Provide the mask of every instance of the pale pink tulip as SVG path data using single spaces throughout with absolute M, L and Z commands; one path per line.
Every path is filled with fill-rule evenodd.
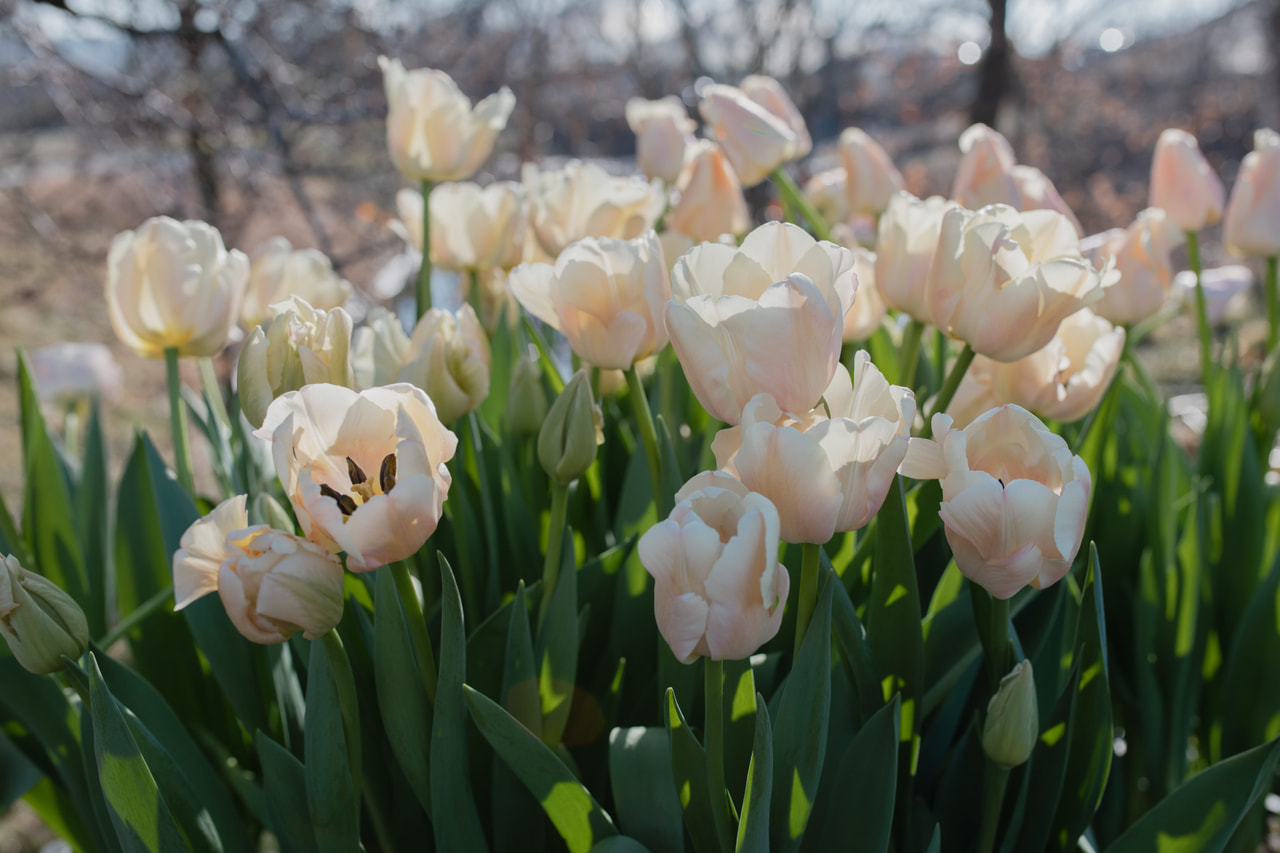
M 623 240 L 637 238 L 652 228 L 662 213 L 666 203 L 660 182 L 647 182 L 636 176 L 614 177 L 597 165 L 574 160 L 567 163 L 560 170 L 543 170 L 531 163 L 524 164 L 522 177 L 529 204 L 530 239 L 534 240 L 553 262 L 569 243 L 589 237 L 605 237 Z M 526 250 L 526 261 L 534 257 Z
M 1141 212 L 1127 229 L 1114 229 L 1081 241 L 1081 249 L 1099 270 L 1113 259 L 1115 271 L 1120 276 L 1113 286 L 1105 288 L 1103 297 L 1093 306 L 1095 312 L 1116 324 L 1129 325 L 1140 322 L 1157 313 L 1169 299 L 1174 278 L 1172 251 L 1184 242 L 1184 235 L 1161 208 L 1150 208 Z
M 697 241 L 714 241 L 727 234 L 735 237 L 747 231 L 750 225 L 750 217 L 740 182 L 720 147 L 708 140 L 701 140 L 692 146 L 689 158 L 676 184 L 680 196 L 665 217 L 665 224 L 670 229 L 687 235 Z
M 803 191 L 805 197 L 825 223 L 834 229 L 837 224 L 844 223 L 850 216 L 847 175 L 844 167 L 835 167 L 812 175 L 804 184 Z
M 1268 257 L 1280 256 L 1280 135 L 1270 129 L 1258 129 L 1254 136 L 1254 150 L 1245 156 L 1228 201 L 1223 222 L 1223 239 L 1228 251 L 1241 256 Z
M 991 204 L 1005 204 L 1017 207 L 1022 196 L 1013 173 L 1017 160 L 1012 148 L 1006 137 L 983 123 L 971 125 L 960 137 L 959 144 L 962 154 L 952 188 L 951 198 L 963 207 L 975 209 Z
M 658 523 L 641 537 L 638 547 L 640 560 L 655 582 L 654 605 L 656 625 L 678 659 L 688 664 L 701 655 L 717 661 L 745 659 L 778 633 L 789 589 L 789 576 L 785 567 L 778 562 L 779 524 L 777 511 L 767 498 L 751 492 L 732 476 L 718 472 L 703 472 L 686 483 L 676 495 L 677 504 L 667 519 Z
M 1171 128 L 1165 130 L 1158 139 L 1153 158 L 1150 182 L 1150 206 L 1164 209 L 1179 229 L 1185 232 L 1196 232 L 1219 221 L 1223 213 L 1225 192 L 1222 182 L 1205 159 L 1194 136 L 1182 130 Z
M 1074 213 L 1049 179 L 1039 169 L 1029 166 L 1019 165 L 1014 167 L 1013 176 L 1019 190 L 1019 200 L 1015 206 L 1022 211 L 1037 210 L 1051 210 L 1061 214 L 1071 222 L 1078 235 L 1083 235 L 1083 229 Z
M 430 230 L 432 264 L 442 269 L 471 270 L 508 269 L 523 261 L 527 217 L 523 186 L 513 182 L 496 182 L 485 187 L 469 182 L 440 184 L 430 194 L 431 219 Z M 397 208 L 401 220 L 391 222 L 392 229 L 421 252 L 423 196 L 415 190 L 405 189 L 397 193 Z
M 859 128 L 846 128 L 839 138 L 838 148 L 846 175 L 846 188 L 849 210 L 853 214 L 878 214 L 885 210 L 894 194 L 903 189 L 903 177 L 888 155 L 878 143 Z
M 723 149 L 743 185 L 749 188 L 764 181 L 775 168 L 805 156 L 813 146 L 801 120 L 798 134 L 788 116 L 776 114 L 770 106 L 759 102 L 741 88 L 712 83 L 703 90 L 699 107 L 702 116 Z M 757 95 L 765 97 L 764 87 L 758 87 Z M 796 110 L 787 98 L 791 111 Z M 777 107 L 786 113 L 785 107 Z
M 648 177 L 671 183 L 677 179 L 685 162 L 687 148 L 694 144 L 693 133 L 697 125 L 690 117 L 682 100 L 675 96 L 668 96 L 659 100 L 632 98 L 626 103 L 625 116 L 628 124 L 636 136 L 637 164 L 641 172 Z
M 859 285 L 853 305 L 845 315 L 842 338 L 845 343 L 864 342 L 879 329 L 887 313 L 887 307 L 877 286 L 875 273 L 876 257 L 874 253 L 841 236 L 843 232 L 852 230 L 842 225 L 833 230 L 833 238 L 841 245 L 849 246 L 854 256 L 854 270 Z
M 889 307 L 906 313 L 914 319 L 924 323 L 932 322 L 926 291 L 929 272 L 937 246 L 944 214 L 958 205 L 937 195 L 922 201 L 903 191 L 894 195 L 879 222 L 876 249 L 875 279 L 878 289 Z
M 753 74 L 743 79 L 738 87 L 746 96 L 760 105 L 784 122 L 795 136 L 795 151 L 793 159 L 799 159 L 809 154 L 812 149 L 812 141 L 803 117 L 785 89 L 775 78 L 765 75 Z

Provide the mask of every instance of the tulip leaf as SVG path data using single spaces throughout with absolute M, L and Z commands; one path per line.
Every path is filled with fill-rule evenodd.
M 649 853 L 649 848 L 637 840 L 626 836 L 616 835 L 602 840 L 592 847 L 589 853 Z
M 431 814 L 429 757 L 432 713 L 418 670 L 407 623 L 390 568 L 377 571 L 374 613 L 374 674 L 379 710 L 387 738 L 397 761 L 415 795 L 427 813 Z
M 1184 850 L 1199 853 L 1220 853 L 1231 848 L 1228 843 L 1262 798 L 1271 790 L 1280 756 L 1280 737 L 1218 763 L 1201 772 L 1175 790 L 1140 818 L 1107 848 L 1107 853 L 1143 853 L 1155 850 L 1165 851 Z
M 307 796 L 306 768 L 291 754 L 260 730 L 256 734 L 257 753 L 263 769 L 263 783 L 267 814 L 272 832 L 279 839 L 283 853 L 314 853 L 317 849 Z
M 543 718 L 541 736 L 544 743 L 554 745 L 560 742 L 568 723 L 573 701 L 579 650 L 579 636 L 577 574 L 572 534 L 566 529 L 559 575 L 544 617 L 538 629 L 535 648 L 539 693 Z M 547 595 L 548 591 L 543 589 L 542 594 Z
M 90 416 L 84 439 L 84 452 L 77 495 L 76 519 L 88 586 L 88 599 L 84 607 L 89 626 L 90 636 L 99 637 L 105 632 L 107 620 L 108 536 L 108 517 L 109 501 L 105 442 L 102 429 L 99 408 L 95 401 L 90 410 Z
M 454 576 L 447 560 L 440 554 L 442 620 L 440 642 L 438 683 L 432 730 L 430 757 L 431 798 L 433 814 L 438 818 L 432 822 L 436 846 L 440 850 L 482 851 L 488 849 L 472 789 L 469 762 L 467 715 L 463 691 L 466 668 L 466 641 L 462 602 Z
M 865 629 L 842 583 L 834 592 L 832 619 L 835 636 L 839 645 L 841 664 L 853 688 L 858 718 L 864 721 L 885 704 L 882 691 L 880 677 L 866 635 Z
M 473 720 L 485 738 L 539 802 L 572 853 L 588 853 L 598 839 L 617 834 L 613 821 L 582 784 L 549 747 L 498 705 L 481 693 L 464 685 L 462 689 Z
M 520 581 L 510 607 L 500 698 L 507 712 L 536 737 L 541 737 L 542 718 L 536 666 L 525 586 Z M 535 853 L 543 848 L 543 833 L 533 829 L 541 826 L 541 816 L 537 813 L 538 802 L 530 796 L 501 756 L 495 756 L 492 774 L 492 797 L 494 849 Z
M 0 730 L 0 813 L 4 812 L 17 800 L 22 797 L 38 783 L 44 775 L 39 768 L 32 764 L 6 735 Z
M 1232 755 L 1250 744 L 1255 744 L 1280 734 L 1280 679 L 1266 675 L 1280 672 L 1280 560 L 1276 560 L 1269 575 L 1248 606 L 1236 631 L 1233 646 L 1227 657 L 1222 684 L 1223 696 L 1223 751 Z
M 156 853 L 191 849 L 137 744 L 123 713 L 105 683 L 94 655 L 88 655 L 89 693 L 92 705 L 92 727 L 98 779 L 107 802 L 110 820 L 123 850 Z
M 833 586 L 841 581 L 833 572 L 827 572 L 820 596 L 794 665 L 775 697 L 773 760 L 774 773 L 770 823 L 771 849 L 775 851 L 795 850 L 804 834 L 821 777 L 828 731 L 831 694 L 831 614 L 834 595 Z
M 746 783 L 735 845 L 735 853 L 766 853 L 769 849 L 770 828 L 769 824 L 773 776 L 773 734 L 767 706 L 761 694 L 756 694 L 754 721 L 755 726 L 753 747 L 746 777 Z
M 840 793 L 841 806 L 827 809 L 823 825 L 814 828 L 820 831 L 820 849 L 844 849 L 861 853 L 883 853 L 888 849 L 895 810 L 895 792 L 898 768 L 900 697 L 896 697 L 874 714 L 852 739 L 840 760 L 837 774 L 833 780 L 834 790 Z
M 736 660 L 726 660 L 722 662 L 724 691 L 722 728 L 724 735 L 724 758 L 726 787 L 735 803 L 742 803 L 752 754 L 755 750 L 757 694 L 753 670 L 748 659 Z
M 683 832 L 680 802 L 674 786 L 663 781 L 672 779 L 673 769 L 670 742 L 665 729 L 656 727 L 613 728 L 609 738 L 609 774 L 619 827 L 650 849 L 678 853 L 683 850 Z
M 1075 734 L 1075 710 L 1078 694 L 1080 667 L 1076 665 L 1047 719 L 1042 717 L 1040 725 L 1041 732 L 1030 760 L 1028 795 L 1016 846 L 1011 846 L 1012 838 L 1006 838 L 1004 848 L 1010 850 L 1043 850 L 1047 848 L 1052 831 L 1054 814 L 1060 799 L 1072 740 Z
M 720 849 L 711 812 L 706 766 L 705 751 L 690 729 L 677 701 L 674 691 L 668 687 L 665 697 L 665 722 L 670 744 L 674 787 L 683 812 L 684 822 L 696 853 L 715 853 Z
M 322 641 L 312 641 L 307 674 L 307 711 L 305 723 L 305 764 L 307 800 L 318 851 L 355 851 L 359 843 L 360 792 L 352 776 L 336 678 Z

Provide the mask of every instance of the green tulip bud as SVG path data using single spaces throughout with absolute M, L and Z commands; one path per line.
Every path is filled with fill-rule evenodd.
M 587 369 L 576 373 L 552 405 L 538 435 L 537 449 L 540 462 L 551 479 L 567 485 L 585 473 L 595 459 L 597 444 L 602 442 L 598 424 L 599 412 L 594 402 Z
M 513 369 L 506 407 L 506 418 L 512 434 L 518 436 L 532 436 L 537 435 L 547 415 L 548 404 L 542 381 L 540 364 L 536 358 L 526 354 L 518 358 Z
M 991 760 L 1006 767 L 1018 766 L 1029 759 L 1039 737 L 1039 720 L 1035 684 L 1030 660 L 1022 660 L 1001 681 L 997 692 L 989 702 L 982 738 L 984 751 Z
M 14 556 L 4 556 L 0 576 L 0 633 L 19 664 L 32 673 L 45 674 L 62 670 L 64 656 L 75 659 L 82 654 L 88 643 L 88 625 L 83 611 L 68 594 L 41 575 L 25 570 Z

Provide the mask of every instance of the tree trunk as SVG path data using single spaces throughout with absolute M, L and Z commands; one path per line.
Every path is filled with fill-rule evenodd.
M 1008 78 L 1011 66 L 1009 45 L 1006 32 L 1007 0 L 990 0 L 990 46 L 983 56 L 978 70 L 979 76 L 978 90 L 971 108 L 970 118 L 972 123 L 982 123 L 992 127 L 996 126 L 999 109 L 1008 87 Z

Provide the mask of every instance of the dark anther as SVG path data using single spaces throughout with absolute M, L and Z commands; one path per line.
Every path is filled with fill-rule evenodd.
M 349 516 L 353 514 L 357 507 L 356 503 L 352 497 L 338 492 L 327 484 L 321 484 L 320 489 L 321 494 L 331 498 L 337 503 L 340 510 L 344 516 Z
M 380 483 L 381 489 L 384 494 L 389 493 L 395 485 L 397 468 L 397 460 L 395 454 L 389 454 L 382 460 L 380 471 Z
M 355 485 L 366 482 L 368 478 L 361 468 L 349 457 L 346 458 L 351 483 Z

